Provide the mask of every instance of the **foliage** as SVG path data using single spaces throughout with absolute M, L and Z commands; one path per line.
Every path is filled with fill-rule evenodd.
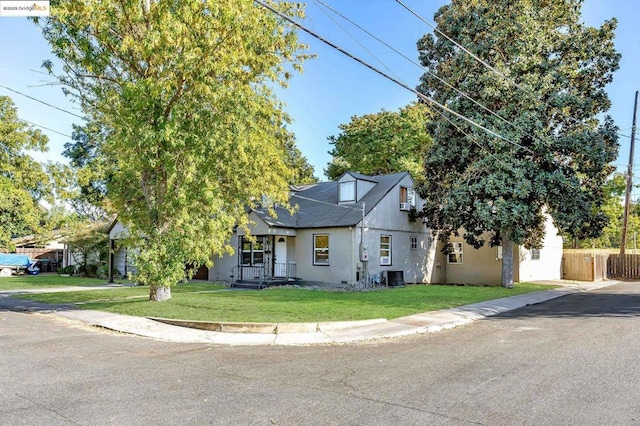
M 110 223 L 104 222 L 95 223 L 87 221 L 78 221 L 65 230 L 67 234 L 64 239 L 72 256 L 79 267 L 77 271 L 86 277 L 91 277 L 96 276 L 97 270 L 97 263 L 101 261 L 106 261 L 108 257 L 109 241 L 109 235 L 106 231 Z
M 67 266 L 59 268 L 59 269 L 58 273 L 61 274 L 68 275 L 72 275 L 76 273 L 76 266 L 74 265 L 67 265 Z
M 421 62 L 430 72 L 422 76 L 419 90 L 455 111 L 495 131 L 507 140 L 497 138 L 453 116 L 436 124 L 433 143 L 425 158 L 425 178 L 419 192 L 427 200 L 423 213 L 432 229 L 440 231 L 443 240 L 463 229 L 465 240 L 476 248 L 485 244 L 516 243 L 531 247 L 540 246 L 544 234 L 545 211 L 551 215 L 557 227 L 566 235 L 582 238 L 599 236 L 607 221 L 600 211 L 604 198 L 603 184 L 613 169 L 610 163 L 616 158 L 618 148 L 616 128 L 609 116 L 600 121 L 600 115 L 611 106 L 604 88 L 611 80 L 620 58 L 613 45 L 616 20 L 606 21 L 601 28 L 590 28 L 580 21 L 580 0 L 564 0 L 552 2 L 531 2 L 527 0 L 472 0 L 443 6 L 435 15 L 438 29 L 484 60 L 506 77 L 500 77 L 442 36 L 426 35 L 417 43 Z M 436 79 L 434 75 L 469 94 L 472 98 L 494 111 L 500 118 L 493 116 Z M 503 258 L 503 285 L 513 285 L 511 259 Z M 519 88 L 508 82 L 507 78 L 515 82 Z
M 43 212 L 38 203 L 42 199 L 52 200 L 47 196 L 50 192 L 50 182 L 42 166 L 31 158 L 25 151 L 30 150 L 46 151 L 47 137 L 18 118 L 17 111 L 11 99 L 6 96 L 0 96 L 0 195 L 0 251 L 12 251 L 14 248 L 11 242 L 12 237 L 38 232 L 39 223 Z
M 106 219 L 105 207 L 106 185 L 108 178 L 112 175 L 115 163 L 102 152 L 103 143 L 108 137 L 106 128 L 94 120 L 82 126 L 73 125 L 72 142 L 65 143 L 63 155 L 69 159 L 69 166 L 59 165 L 53 174 L 57 178 L 56 182 L 60 198 L 64 199 L 73 209 L 77 214 L 94 222 Z
M 325 170 L 325 174 L 330 180 L 335 180 L 348 170 L 355 171 L 369 175 L 373 175 L 409 171 L 415 179 L 421 175 L 422 168 L 421 163 L 425 151 L 432 141 L 426 129 L 431 117 L 429 110 L 422 104 L 414 103 L 402 108 L 396 112 L 382 111 L 375 114 L 368 114 L 361 116 L 352 116 L 350 122 L 339 126 L 341 133 L 337 136 L 329 136 L 329 142 L 333 147 L 329 153 L 334 157 Z
M 603 187 L 605 194 L 605 201 L 601 208 L 602 213 L 607 217 L 608 223 L 600 237 L 579 240 L 575 239 L 569 243 L 574 248 L 619 248 L 621 243 L 624 209 L 624 198 L 626 190 L 626 176 L 622 174 L 616 174 L 611 177 Z M 640 233 L 640 211 L 638 201 L 631 201 L 631 206 L 628 224 L 628 229 L 627 248 L 633 248 L 634 243 L 633 238 L 634 233 Z
M 289 136 L 284 127 L 288 119 L 272 90 L 273 83 L 285 86 L 292 69 L 299 69 L 304 58 L 295 32 L 279 18 L 248 0 L 117 2 L 61 1 L 52 10 L 52 16 L 43 21 L 43 34 L 66 67 L 59 79 L 78 99 L 90 121 L 100 123 L 108 137 L 102 143 L 101 152 L 114 165 L 106 185 L 110 206 L 130 233 L 129 245 L 141 250 L 135 261 L 138 282 L 150 285 L 150 299 L 170 298 L 169 286 L 184 279 L 184 265 L 209 263 L 211 256 L 231 252 L 228 242 L 234 226 L 247 224 L 245 208 L 255 206 L 266 193 L 276 202 L 286 204 L 292 173 L 286 166 L 284 151 Z M 303 17 L 300 5 L 286 2 L 270 3 L 288 16 Z M 51 62 L 45 64 L 53 73 Z
M 291 138 L 287 140 L 285 147 L 285 162 L 287 166 L 292 172 L 292 176 L 289 182 L 292 185 L 301 185 L 315 183 L 319 181 L 314 175 L 314 168 L 303 155 L 300 150 L 296 147 L 293 135 L 291 135 Z
M 129 315 L 209 321 L 268 322 L 306 322 L 359 320 L 379 318 L 395 318 L 430 311 L 449 308 L 509 296 L 554 288 L 547 285 L 523 283 L 513 290 L 499 287 L 420 285 L 366 292 L 339 292 L 289 288 L 279 288 L 256 292 L 214 291 L 203 293 L 206 288 L 213 290 L 222 288 L 209 284 L 202 284 L 198 287 L 175 286 L 175 296 L 168 303 L 158 304 L 142 300 L 140 288 L 135 288 L 24 295 L 18 297 L 48 303 L 80 303 L 77 308 L 100 310 Z

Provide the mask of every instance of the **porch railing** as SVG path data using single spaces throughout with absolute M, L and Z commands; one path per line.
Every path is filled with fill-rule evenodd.
M 259 280 L 263 281 L 267 279 L 268 275 L 265 270 L 265 265 L 255 265 L 251 266 L 245 265 L 239 265 L 232 268 L 232 276 L 233 280 L 238 280 L 242 279 L 249 280 Z
M 292 279 L 296 277 L 297 268 L 295 263 L 275 263 L 273 266 L 273 271 L 271 271 L 271 264 L 247 265 L 238 265 L 233 267 L 231 271 L 232 280 L 253 280 L 268 281 L 274 278 L 279 279 Z
M 287 279 L 296 277 L 296 273 L 297 271 L 295 263 L 275 263 L 274 266 L 273 277 L 276 278 L 287 278 Z

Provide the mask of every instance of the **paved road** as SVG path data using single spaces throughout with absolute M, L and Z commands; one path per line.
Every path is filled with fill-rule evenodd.
M 79 326 L 50 315 L 0 311 L 0 424 L 83 424 L 202 424 L 273 425 L 306 424 L 387 425 L 408 424 L 567 425 L 640 424 L 640 283 L 628 283 L 585 294 L 572 295 L 494 317 L 449 331 L 369 344 L 315 347 L 217 347 L 198 344 L 175 344 L 119 335 Z

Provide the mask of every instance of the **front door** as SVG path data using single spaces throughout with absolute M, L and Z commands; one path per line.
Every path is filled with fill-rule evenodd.
M 274 254 L 274 276 L 281 277 L 286 277 L 287 259 L 287 237 L 283 236 L 276 236 L 275 239 L 276 240 Z

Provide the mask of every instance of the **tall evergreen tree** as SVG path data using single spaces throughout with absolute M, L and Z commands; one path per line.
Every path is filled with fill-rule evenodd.
M 486 243 L 503 246 L 502 286 L 513 287 L 513 243 L 538 248 L 544 235 L 544 212 L 550 214 L 556 224 L 565 234 L 582 238 L 598 235 L 607 222 L 600 209 L 604 199 L 603 185 L 613 168 L 610 163 L 616 158 L 618 147 L 615 125 L 609 117 L 600 118 L 611 106 L 605 89 L 618 65 L 620 57 L 613 45 L 615 20 L 606 21 L 600 28 L 587 27 L 580 19 L 581 0 L 454 0 L 434 14 L 438 32 L 424 36 L 418 43 L 420 59 L 429 72 L 423 75 L 418 90 L 504 137 L 500 139 L 453 116 L 448 120 L 439 120 L 434 130 L 434 142 L 425 158 L 425 178 L 419 192 L 427 201 L 423 213 L 429 224 L 444 240 L 461 229 L 468 244 L 479 247 Z M 437 80 L 435 74 L 496 113 L 500 118 L 492 115 Z M 445 34 L 495 69 L 497 74 L 441 34 Z

